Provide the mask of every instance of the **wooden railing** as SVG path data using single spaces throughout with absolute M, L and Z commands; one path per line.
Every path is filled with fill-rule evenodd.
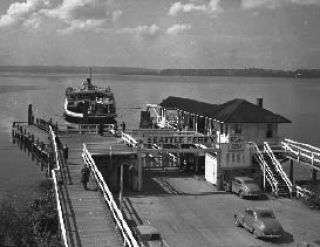
M 101 132 L 109 132 L 112 130 L 114 130 L 114 124 L 102 124 L 104 125 L 96 124 L 61 124 L 57 127 L 59 128 L 59 132 L 76 133 L 81 133 L 79 134 L 86 133 L 93 133 L 97 134 Z
M 62 208 L 60 192 L 58 181 L 58 176 L 57 176 L 59 173 L 59 179 L 63 180 L 62 172 L 61 167 L 61 159 L 58 145 L 56 139 L 57 138 L 51 126 L 49 126 L 49 134 L 52 142 L 55 155 L 55 161 L 56 167 L 51 171 L 54 184 L 56 203 L 56 204 L 59 220 L 60 229 L 62 240 L 63 245 L 64 247 L 68 247 L 67 231 L 66 230 L 64 215 L 62 211 Z
M 82 156 L 84 161 L 90 168 L 100 189 L 107 204 L 113 217 L 120 232 L 123 238 L 124 243 L 124 246 L 135 247 L 139 247 L 139 245 L 133 235 L 132 232 L 124 218 L 122 213 L 119 209 L 114 199 L 112 194 L 104 180 L 104 179 L 101 173 L 97 167 L 94 160 L 93 159 L 86 146 L 86 144 L 83 144 L 83 152 Z
M 278 183 L 274 177 L 272 172 L 269 166 L 265 160 L 264 161 L 263 155 L 258 147 L 256 143 L 252 142 L 250 144 L 252 148 L 254 153 L 255 153 L 258 160 L 258 162 L 262 171 L 266 173 L 264 175 L 270 185 L 272 189 L 272 192 L 276 194 L 278 191 Z
M 282 144 L 282 145 L 289 158 L 295 158 L 298 162 L 302 161 L 307 164 L 311 166 L 312 168 L 317 170 L 320 171 L 320 149 L 311 145 L 297 142 L 290 139 L 286 139 L 280 143 Z M 294 155 L 294 157 L 291 156 L 290 153 Z
M 122 132 L 122 139 L 124 142 L 125 143 L 132 147 L 137 147 L 138 142 L 130 135 L 126 133 Z
M 296 197 L 300 198 L 301 197 L 305 197 L 307 198 L 313 195 L 313 193 L 305 188 L 301 187 L 297 185 L 295 186 L 296 196 Z
M 275 157 L 268 143 L 266 142 L 264 142 L 264 150 L 266 153 L 271 159 L 273 163 L 276 168 L 276 169 L 279 173 L 285 182 L 289 190 L 291 196 L 292 192 L 292 187 L 293 187 L 292 183 L 285 172 L 284 171 L 280 163 Z

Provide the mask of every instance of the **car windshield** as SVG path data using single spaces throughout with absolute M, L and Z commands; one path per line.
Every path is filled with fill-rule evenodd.
M 260 212 L 259 215 L 261 218 L 275 218 L 274 214 L 271 212 Z

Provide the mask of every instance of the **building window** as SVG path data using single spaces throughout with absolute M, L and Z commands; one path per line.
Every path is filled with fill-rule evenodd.
M 235 124 L 234 127 L 235 134 L 241 134 L 242 133 L 241 124 Z
M 272 124 L 268 123 L 267 125 L 266 138 L 272 138 L 273 136 Z
M 238 152 L 237 157 L 237 163 L 240 163 L 240 154 Z

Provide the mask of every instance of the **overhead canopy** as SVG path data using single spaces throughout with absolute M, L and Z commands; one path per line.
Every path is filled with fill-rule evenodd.
M 235 99 L 219 105 L 206 103 L 185 98 L 170 96 L 159 104 L 166 109 L 177 109 L 186 111 L 200 116 L 204 116 L 218 120 L 225 123 L 291 123 L 291 121 L 282 116 L 260 107 L 257 105 L 247 101 L 243 99 Z

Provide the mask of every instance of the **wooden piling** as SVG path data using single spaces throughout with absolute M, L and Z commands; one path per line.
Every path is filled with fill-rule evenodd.
M 28 109 L 28 125 L 32 125 L 33 123 L 33 117 L 32 104 L 29 104 Z

